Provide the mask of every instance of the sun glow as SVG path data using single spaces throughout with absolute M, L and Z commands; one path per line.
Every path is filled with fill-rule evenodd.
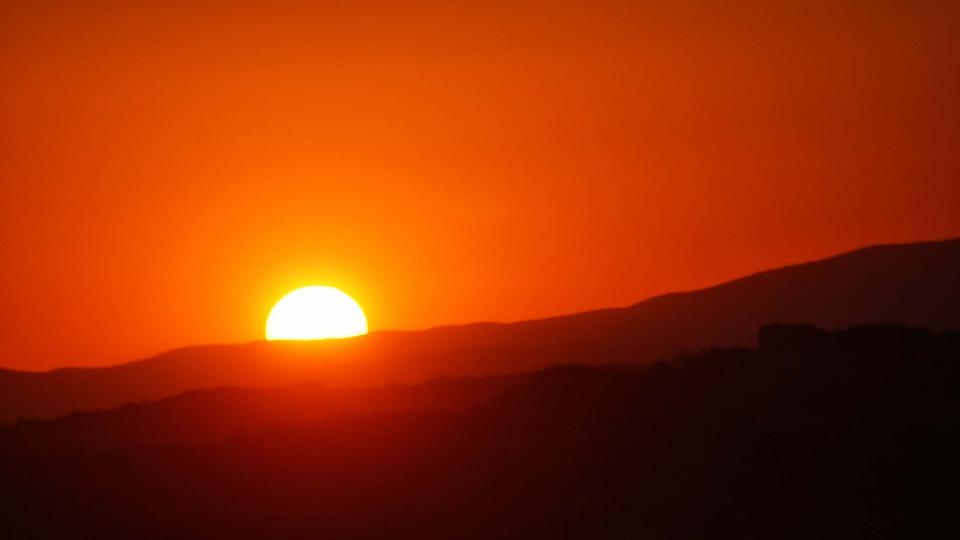
M 367 319 L 360 305 L 351 297 L 337 288 L 325 286 L 307 286 L 292 291 L 278 301 L 267 318 L 265 334 L 267 340 L 312 340 L 358 336 L 368 333 Z

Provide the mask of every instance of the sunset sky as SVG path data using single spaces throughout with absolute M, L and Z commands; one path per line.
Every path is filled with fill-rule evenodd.
M 184 345 L 262 339 L 266 313 L 284 293 L 306 284 L 334 285 L 350 293 L 366 310 L 371 329 L 411 329 L 486 320 L 509 321 L 629 304 L 663 292 L 701 287 L 765 268 L 816 258 L 872 243 L 915 241 L 960 236 L 960 2 L 944 1 L 612 2 L 579 2 L 116 2 L 3 2 L 0 18 L 0 366 L 21 369 L 113 364 Z

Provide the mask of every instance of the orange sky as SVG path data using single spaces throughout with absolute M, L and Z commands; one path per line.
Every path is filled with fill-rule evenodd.
M 178 2 L 3 2 L 0 15 L 0 366 L 28 369 L 116 363 L 181 345 L 260 339 L 270 305 L 291 288 L 312 283 L 340 286 L 366 307 L 372 329 L 409 329 L 482 320 L 507 321 L 631 303 L 660 292 L 704 286 L 754 270 L 814 258 L 870 243 L 937 238 L 960 235 L 960 6 L 956 1 L 532 2 Z

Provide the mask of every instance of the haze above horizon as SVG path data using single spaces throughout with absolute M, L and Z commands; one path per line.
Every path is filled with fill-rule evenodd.
M 946 238 L 960 234 L 960 23 L 960 4 L 944 0 L 898 3 L 752 0 L 732 6 L 721 2 L 563 2 L 551 4 L 442 3 L 239 3 L 226 10 L 212 2 L 109 4 L 5 2 L 0 12 L 0 273 L 0 366 L 34 370 L 58 366 L 114 364 L 187 344 L 257 340 L 270 307 L 282 294 L 308 283 L 328 283 L 349 291 L 369 314 L 370 329 L 412 329 L 489 320 L 512 321 L 625 305 L 665 292 L 702 288 L 760 270 L 816 259 L 869 245 Z

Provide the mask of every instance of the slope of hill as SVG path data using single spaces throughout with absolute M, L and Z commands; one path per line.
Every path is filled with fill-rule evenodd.
M 398 414 L 423 411 L 444 412 L 462 411 L 492 399 L 508 388 L 523 380 L 524 376 L 458 379 L 436 379 L 415 385 L 394 385 L 359 388 L 331 388 L 315 383 L 267 388 L 241 388 L 233 387 L 189 391 L 174 397 L 125 405 L 108 411 L 78 412 L 54 419 L 21 421 L 14 426 L 0 426 L 0 456 L 52 452 L 85 451 L 170 444 L 183 445 L 207 444 L 240 432 L 280 424 L 310 421 L 334 415 Z
M 627 308 L 609 309 L 553 318 L 507 324 L 486 323 L 413 332 L 377 332 L 360 338 L 312 343 L 260 343 L 183 348 L 146 360 L 109 368 L 57 370 L 45 373 L 0 372 L 0 422 L 10 422 L 19 417 L 48 417 L 76 410 L 113 407 L 132 400 L 154 399 L 178 394 L 184 390 L 225 386 L 270 386 L 315 381 L 331 384 L 366 385 L 388 383 L 411 383 L 442 376 L 481 376 L 529 371 L 564 362 L 594 363 L 626 360 L 647 363 L 687 350 L 713 346 L 750 345 L 759 326 L 773 321 L 809 323 L 831 328 L 855 324 L 894 321 L 937 327 L 960 328 L 960 238 L 946 241 L 869 247 L 824 260 L 767 271 L 699 291 L 662 295 Z
M 110 426 L 123 425 L 132 413 L 127 409 L 9 427 L 0 445 L 0 517 L 10 538 L 356 538 L 379 539 L 426 538 L 867 538 L 956 537 L 953 501 L 947 496 L 957 480 L 955 460 L 960 431 L 960 334 L 886 325 L 829 332 L 806 326 L 773 326 L 762 329 L 759 349 L 716 349 L 642 367 L 558 366 L 512 382 L 464 409 L 430 412 L 405 406 L 362 415 L 349 411 L 263 426 L 212 441 L 188 437 L 161 445 L 95 449 Z M 190 394 L 162 407 L 163 423 L 189 422 L 218 400 L 197 400 Z M 14 441 L 32 438 L 43 423 L 71 436 L 79 451 L 67 451 L 62 444 L 13 448 Z

